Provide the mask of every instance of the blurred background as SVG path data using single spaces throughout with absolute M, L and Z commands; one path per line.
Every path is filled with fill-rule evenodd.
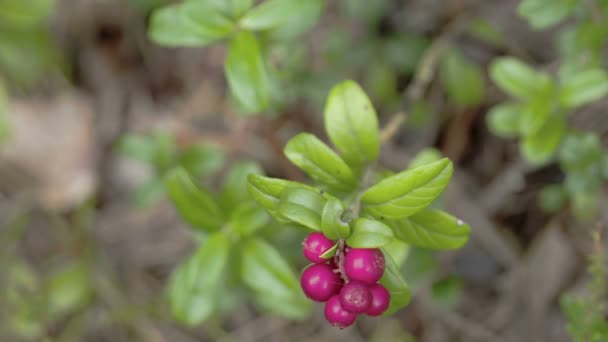
M 608 38 L 608 14 L 606 1 L 566 0 L 555 1 L 393 0 L 327 0 L 300 33 L 284 39 L 258 32 L 264 59 L 273 77 L 268 107 L 251 111 L 236 102 L 225 76 L 226 39 L 202 46 L 171 46 L 161 39 L 150 39 L 152 13 L 173 2 L 165 0 L 0 0 L 0 269 L 0 341 L 554 341 L 608 341 L 606 303 L 606 236 L 608 159 L 608 129 L 604 46 Z M 346 79 L 356 79 L 371 97 L 383 125 L 392 121 L 394 136 L 381 150 L 380 162 L 392 170 L 402 170 L 419 152 L 434 148 L 457 165 L 453 180 L 441 199 L 441 206 L 472 226 L 472 238 L 463 249 L 443 253 L 412 247 L 401 269 L 413 292 L 412 304 L 389 317 L 360 319 L 355 327 L 341 331 L 326 324 L 319 304 L 302 320 L 293 320 L 251 304 L 246 293 L 226 301 L 201 324 L 185 324 L 171 314 L 165 293 L 171 272 L 194 252 L 200 235 L 179 217 L 161 181 L 166 170 L 181 164 L 212 191 L 220 191 L 223 177 L 243 161 L 257 161 L 267 175 L 302 181 L 306 179 L 281 153 L 285 142 L 300 131 L 312 132 L 327 140 L 321 113 L 330 87 Z M 551 150 L 540 163 L 524 146 L 530 145 L 512 132 L 499 114 L 489 119 L 496 105 L 514 100 L 491 68 L 497 57 L 510 55 L 528 65 L 532 72 L 560 75 L 577 51 L 591 51 L 582 64 L 596 68 L 589 92 L 567 112 L 568 141 L 550 148 L 551 132 L 540 135 L 535 142 Z M 299 247 L 305 231 L 273 228 L 266 235 L 296 271 L 305 265 Z M 517 76 L 520 70 L 508 69 L 504 77 Z M 574 88 L 590 86 L 582 80 Z

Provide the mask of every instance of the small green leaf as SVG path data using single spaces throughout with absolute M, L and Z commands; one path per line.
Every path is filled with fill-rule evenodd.
M 136 206 L 140 208 L 147 208 L 162 197 L 165 193 L 165 187 L 164 183 L 161 179 L 157 178 L 153 178 L 142 184 L 138 186 L 133 194 L 132 199 Z
M 296 2 L 298 7 L 298 14 L 290 17 L 290 20 L 284 21 L 281 25 L 267 31 L 269 39 L 276 41 L 292 41 L 299 36 L 309 31 L 317 22 L 322 13 L 326 0 L 309 0 L 307 1 L 302 1 Z
M 448 185 L 453 172 L 453 167 L 452 163 L 449 159 L 445 158 L 438 161 L 412 169 L 404 171 L 381 181 L 367 190 L 360 199 L 365 206 L 366 211 L 378 218 L 401 218 L 410 216 L 421 210 L 431 204 L 441 193 Z
M 393 228 L 396 237 L 411 245 L 433 249 L 457 249 L 464 245 L 468 240 L 471 228 L 468 225 L 445 212 L 439 210 L 427 208 L 405 219 L 388 222 Z
M 211 194 L 196 184 L 184 168 L 179 167 L 171 170 L 165 177 L 165 185 L 167 188 L 169 196 L 180 215 L 186 222 L 196 228 L 208 231 L 215 231 L 220 229 L 224 222 L 223 213 L 213 198 Z
M 232 33 L 234 29 L 234 23 L 227 18 L 216 8 L 201 1 L 190 1 L 184 3 L 166 6 L 154 11 L 151 16 L 149 30 L 149 37 L 158 44 L 169 46 L 204 46 L 226 37 Z
M 338 245 L 338 243 L 336 243 L 329 249 L 320 256 L 320 257 L 324 259 L 328 259 L 334 256 L 336 253 Z
M 126 135 L 119 140 L 117 147 L 119 152 L 128 157 L 135 160 L 146 163 L 154 163 L 156 158 L 157 148 L 154 140 L 151 136 L 137 135 Z
M 539 194 L 539 204 L 541 208 L 549 212 L 556 212 L 561 209 L 567 200 L 568 195 L 565 188 L 562 184 L 553 184 L 544 187 Z
M 249 30 L 262 30 L 275 29 L 280 30 L 282 26 L 287 25 L 305 11 L 311 8 L 318 8 L 320 13 L 320 8 L 325 1 L 319 0 L 296 1 L 288 0 L 268 0 L 263 2 L 246 13 L 241 19 L 239 23 L 242 28 Z
M 349 237 L 350 233 L 350 227 L 348 222 L 342 221 L 341 216 L 344 210 L 344 207 L 341 201 L 337 199 L 328 199 L 322 211 L 321 230 L 326 237 L 332 240 Z
M 493 81 L 504 91 L 517 98 L 524 99 L 533 99 L 541 94 L 545 94 L 552 86 L 551 78 L 547 74 L 536 71 L 524 63 L 512 57 L 499 57 L 490 65 L 490 75 Z
M 608 78 L 605 71 L 599 68 L 594 69 L 589 69 L 579 72 L 571 74 L 566 77 L 561 79 L 560 101 L 565 106 L 571 108 L 577 107 L 600 99 L 608 94 Z
M 531 100 L 524 105 L 519 117 L 519 132 L 525 137 L 535 133 L 544 126 L 544 125 L 550 117 L 553 111 L 553 107 L 554 99 L 551 97 L 540 97 Z
M 41 0 L 15 1 L 5 0 L 0 2 L 0 22 L 8 28 L 15 29 L 30 29 L 35 26 L 44 24 L 44 20 L 48 18 L 52 13 L 54 6 L 54 0 Z
M 523 0 L 517 8 L 518 14 L 528 20 L 529 24 L 536 29 L 542 29 L 550 27 L 557 24 L 566 18 L 577 7 L 577 0 Z
M 201 176 L 208 175 L 221 169 L 224 162 L 224 153 L 220 148 L 209 145 L 202 145 L 198 144 L 189 147 L 179 153 L 178 159 L 178 163 L 182 166 L 192 175 Z
M 416 156 L 412 159 L 408 165 L 408 169 L 412 169 L 428 164 L 438 161 L 443 158 L 441 152 L 434 148 L 425 148 L 416 154 Z
M 566 132 L 567 128 L 563 118 L 550 118 L 536 133 L 525 138 L 521 144 L 520 147 L 522 153 L 527 160 L 532 163 L 538 165 L 544 164 L 550 160 L 559 146 Z
M 351 190 L 356 187 L 357 181 L 354 174 L 345 162 L 332 150 L 315 136 L 307 133 L 300 133 L 289 141 L 284 150 L 286 157 L 294 164 L 307 173 L 310 177 L 319 182 L 333 188 L 345 191 Z
M 47 285 L 46 292 L 47 303 L 46 304 L 46 309 L 51 317 L 57 318 L 57 315 L 65 314 L 81 308 L 90 299 L 92 292 L 88 271 L 84 265 L 80 264 L 68 264 L 60 270 L 52 275 Z
M 326 203 L 326 199 L 321 196 L 318 192 L 298 187 L 287 187 L 282 191 L 280 203 L 278 208 L 278 212 L 281 217 L 289 221 L 296 223 L 313 230 L 317 231 L 321 231 L 321 214 Z
M 235 208 L 230 217 L 229 223 L 233 230 L 241 236 L 245 237 L 253 235 L 257 231 L 262 229 L 269 224 L 270 217 L 268 215 L 263 209 L 252 202 L 246 202 Z
M 394 235 L 392 230 L 382 222 L 365 218 L 357 218 L 354 222 L 353 232 L 346 240 L 347 245 L 353 248 L 378 248 L 386 245 L 393 241 Z
M 443 86 L 451 100 L 457 105 L 464 107 L 472 107 L 480 104 L 484 97 L 484 90 L 485 88 L 483 74 L 479 67 L 475 64 L 468 61 L 458 50 L 454 50 L 445 56 L 441 62 L 440 67 L 440 77 Z
M 281 194 L 286 187 L 299 187 L 313 191 L 317 191 L 314 188 L 304 184 L 276 178 L 267 177 L 255 174 L 250 174 L 248 177 L 247 189 L 256 202 L 270 213 L 273 217 L 281 222 L 285 223 L 287 222 L 278 215 L 278 207 L 280 202 Z
M 254 113 L 263 111 L 269 106 L 270 100 L 270 80 L 258 41 L 252 33 L 245 31 L 241 31 L 232 38 L 229 48 L 224 67 L 227 80 L 233 96 L 242 108 L 245 113 Z
M 324 122 L 326 131 L 331 140 L 340 152 L 345 161 L 355 168 L 376 160 L 379 152 L 379 136 L 377 115 L 368 97 L 358 84 L 353 81 L 345 81 L 333 87 L 328 97 L 324 111 Z
M 408 257 L 410 250 L 410 246 L 406 243 L 398 239 L 393 239 L 390 243 L 382 247 L 383 251 L 391 256 L 396 265 L 400 268 Z
M 385 251 L 383 251 L 385 259 L 385 271 L 383 276 L 380 281 L 380 282 L 389 292 L 391 296 L 389 307 L 384 314 L 386 316 L 391 315 L 400 309 L 406 306 L 410 301 L 411 296 L 409 287 L 401 275 L 399 268 L 390 255 Z
M 8 97 L 3 86 L 0 81 L 0 144 L 6 140 L 10 136 L 10 132 L 9 121 L 7 115 Z
M 237 206 L 252 199 L 251 195 L 246 191 L 243 190 L 247 187 L 249 175 L 254 174 L 260 175 L 264 172 L 258 163 L 250 161 L 245 161 L 243 162 L 238 162 L 231 167 L 223 182 L 219 197 L 219 202 L 222 208 L 228 213 Z
M 169 282 L 168 297 L 173 315 L 181 322 L 190 326 L 197 325 L 211 317 L 217 306 L 218 294 L 222 286 L 222 276 L 228 262 L 230 243 L 226 236 L 221 233 L 215 233 L 206 240 L 191 257 L 179 266 L 173 273 Z
M 451 276 L 453 277 L 447 277 L 436 282 L 432 286 L 432 296 L 435 301 L 441 306 L 445 309 L 452 310 L 456 305 L 460 299 L 462 294 L 463 283 L 461 279 Z
M 277 313 L 291 315 L 292 318 L 302 318 L 307 314 L 310 309 L 310 304 L 303 295 L 300 289 L 299 283 L 296 276 L 284 259 L 275 248 L 263 240 L 259 239 L 252 239 L 245 242 L 242 249 L 241 272 L 243 282 L 256 293 L 258 298 L 262 296 L 269 296 L 268 301 L 263 301 L 261 304 Z M 301 305 L 303 310 L 287 310 L 276 303 L 279 300 L 283 300 L 283 305 Z
M 494 106 L 487 115 L 487 123 L 490 130 L 497 136 L 505 138 L 513 138 L 519 136 L 520 126 L 520 117 L 523 110 L 523 104 L 507 102 Z

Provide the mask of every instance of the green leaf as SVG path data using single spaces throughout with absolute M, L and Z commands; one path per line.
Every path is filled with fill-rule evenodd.
M 179 164 L 185 168 L 191 175 L 201 176 L 208 175 L 221 169 L 224 162 L 224 153 L 220 148 L 210 145 L 202 145 L 198 144 L 189 147 L 179 153 L 178 160 Z
M 476 38 L 481 40 L 486 43 L 493 45 L 497 47 L 503 47 L 505 44 L 505 38 L 504 33 L 499 30 L 496 26 L 496 24 L 489 21 L 483 18 L 475 18 L 471 23 L 467 30 L 469 34 Z
M 262 30 L 275 29 L 280 30 L 282 26 L 287 25 L 301 14 L 316 8 L 319 13 L 324 1 L 320 0 L 297 1 L 287 0 L 268 0 L 263 2 L 246 13 L 241 19 L 239 23 L 242 28 L 249 30 Z
M 387 316 L 391 315 L 398 310 L 406 306 L 410 301 L 411 296 L 409 287 L 403 278 L 397 265 L 390 255 L 385 251 L 383 251 L 385 259 L 385 271 L 383 276 L 380 281 L 380 282 L 389 292 L 391 296 L 389 308 L 387 310 L 383 315 Z
M 222 287 L 222 277 L 228 262 L 230 243 L 226 236 L 221 233 L 215 233 L 208 238 L 189 259 L 180 265 L 173 273 L 169 282 L 168 297 L 173 315 L 182 323 L 192 326 L 197 325 L 211 317 L 217 307 L 218 295 Z
M 38 0 L 18 1 L 4 0 L 0 2 L 0 23 L 6 27 L 13 29 L 31 29 L 32 27 L 44 24 L 44 20 L 48 18 L 52 13 L 54 6 L 54 0 Z
M 536 133 L 525 138 L 520 146 L 521 151 L 524 157 L 530 162 L 537 165 L 543 164 L 549 161 L 559 146 L 566 132 L 567 128 L 563 118 L 550 118 Z
M 278 208 L 278 212 L 281 217 L 287 220 L 298 224 L 316 231 L 321 231 L 321 214 L 326 203 L 326 199 L 321 196 L 318 192 L 298 187 L 287 187 L 282 191 L 280 203 Z
M 270 80 L 258 41 L 252 33 L 245 31 L 241 31 L 232 38 L 224 66 L 227 80 L 233 96 L 245 113 L 254 113 L 263 111 L 269 106 L 271 94 L 270 93 Z
M 7 139 L 10 135 L 10 126 L 8 121 L 7 113 L 8 101 L 8 97 L 3 86 L 0 81 L 0 144 Z
M 517 10 L 519 15 L 525 18 L 534 29 L 542 29 L 550 27 L 557 24 L 566 18 L 576 8 L 577 2 L 576 0 L 523 0 L 519 5 Z
M 552 87 L 552 83 L 551 79 L 547 74 L 540 72 L 534 70 L 524 63 L 513 57 L 501 57 L 494 60 L 490 67 L 490 76 L 495 83 L 504 91 L 510 95 L 522 99 L 531 99 L 547 93 Z
M 47 285 L 46 292 L 47 303 L 46 304 L 46 309 L 51 317 L 59 318 L 55 316 L 71 312 L 83 307 L 90 298 L 92 294 L 88 272 L 85 266 L 81 264 L 76 264 L 72 263 L 65 266 L 60 270 L 52 275 Z
M 443 87 L 452 101 L 457 105 L 464 107 L 471 107 L 479 105 L 482 101 L 484 97 L 484 91 L 485 87 L 484 83 L 483 74 L 479 67 L 475 64 L 468 61 L 458 50 L 454 50 L 442 59 L 440 66 L 440 77 Z
M 390 255 L 392 259 L 399 268 L 401 267 L 408 257 L 410 250 L 410 246 L 406 243 L 398 239 L 393 239 L 390 243 L 382 247 L 383 251 L 389 255 Z
M 321 217 L 321 231 L 328 239 L 335 240 L 341 238 L 347 238 L 350 234 L 350 227 L 348 223 L 341 220 L 341 216 L 344 210 L 344 207 L 341 201 L 337 199 L 329 199 L 324 206 Z
M 252 199 L 251 195 L 246 191 L 243 190 L 247 187 L 249 175 L 254 174 L 260 175 L 264 172 L 258 163 L 251 161 L 245 161 L 243 162 L 238 162 L 231 167 L 223 182 L 219 197 L 219 202 L 222 208 L 228 213 L 237 206 Z
M 310 177 L 319 182 L 333 188 L 345 191 L 354 189 L 357 185 L 356 177 L 346 163 L 332 150 L 315 136 L 308 133 L 300 133 L 289 141 L 284 150 L 286 157 L 294 164 L 307 173 Z
M 571 74 L 567 77 L 561 79 L 560 102 L 565 106 L 571 108 L 577 107 L 585 104 L 599 100 L 608 94 L 608 78 L 604 70 L 597 68 L 595 69 L 588 69 L 577 73 Z
M 148 207 L 161 198 L 164 193 L 165 195 L 165 185 L 162 179 L 157 178 L 153 178 L 142 184 L 138 186 L 133 194 L 132 200 L 137 207 L 142 208 L 146 208 Z
M 382 222 L 365 218 L 359 218 L 354 221 L 353 232 L 346 240 L 347 245 L 353 248 L 378 248 L 386 245 L 392 242 L 394 238 L 394 235 L 392 230 Z
M 468 240 L 471 230 L 468 225 L 445 212 L 439 210 L 427 208 L 405 219 L 388 222 L 392 227 L 397 238 L 411 245 L 433 249 L 456 249 L 462 247 Z
M 205 46 L 226 37 L 232 33 L 234 29 L 234 23 L 227 18 L 216 8 L 201 1 L 192 1 L 179 4 L 166 6 L 153 11 L 150 19 L 149 34 L 150 39 L 161 45 L 170 46 Z
M 320 257 L 324 259 L 328 259 L 332 257 L 336 254 L 338 246 L 338 243 L 335 243 L 332 247 L 322 254 Z
M 324 121 L 326 131 L 331 140 L 340 152 L 345 161 L 355 168 L 376 160 L 379 152 L 379 136 L 377 115 L 369 99 L 361 87 L 353 81 L 345 81 L 333 87 L 328 97 L 324 111 Z
M 544 187 L 539 194 L 539 204 L 542 209 L 551 212 L 556 212 L 561 209 L 567 200 L 568 195 L 565 188 L 562 184 L 553 184 Z
M 157 148 L 153 138 L 149 136 L 139 135 L 125 135 L 118 141 L 117 148 L 119 152 L 128 157 L 135 160 L 146 163 L 154 163 L 156 156 Z
M 434 148 L 425 148 L 416 154 L 416 156 L 412 159 L 408 165 L 408 169 L 413 169 L 425 165 L 438 161 L 443 157 L 440 151 Z
M 267 213 L 263 209 L 252 202 L 244 203 L 234 209 L 230 217 L 229 223 L 233 230 L 241 236 L 246 237 L 250 236 L 267 226 L 269 223 L 270 218 Z
M 325 4 L 325 0 L 310 0 L 306 1 L 292 2 L 292 5 L 299 7 L 297 15 L 291 16 L 288 21 L 284 21 L 278 26 L 273 28 L 269 31 L 267 31 L 268 37 L 272 40 L 279 41 L 281 40 L 286 41 L 293 40 L 299 36 L 309 31 L 317 22 L 322 13 Z
M 448 185 L 453 172 L 453 167 L 452 163 L 449 159 L 445 158 L 438 161 L 412 169 L 404 171 L 381 181 L 367 190 L 361 198 L 367 212 L 379 218 L 401 218 L 410 216 L 421 210 L 431 204 L 441 193 Z
M 490 130 L 497 136 L 505 138 L 513 138 L 519 136 L 520 126 L 520 117 L 523 110 L 523 104 L 507 102 L 494 106 L 487 115 L 487 124 Z
M 276 219 L 283 223 L 286 223 L 285 219 L 282 219 L 278 213 L 278 208 L 283 190 L 288 187 L 299 187 L 313 191 L 317 191 L 313 187 L 303 184 L 282 179 L 267 177 L 255 174 L 249 174 L 247 186 L 248 191 L 256 202 L 265 209 Z
M 519 129 L 522 135 L 525 137 L 535 133 L 544 126 L 544 125 L 550 117 L 553 111 L 553 107 L 554 99 L 550 97 L 538 97 L 540 98 L 533 99 L 524 105 L 519 118 Z
M 452 310 L 457 304 L 460 299 L 462 294 L 463 284 L 462 280 L 456 277 L 452 276 L 451 277 L 447 277 L 436 282 L 432 286 L 432 296 L 435 301 L 446 310 Z
M 196 184 L 184 168 L 178 167 L 171 170 L 165 177 L 165 183 L 169 196 L 180 215 L 187 223 L 196 228 L 208 231 L 216 231 L 220 229 L 224 222 L 223 214 L 218 205 L 214 200 L 211 194 Z
M 245 242 L 242 248 L 241 273 L 243 282 L 257 294 L 257 298 L 268 296 L 267 300 L 263 299 L 261 304 L 268 309 L 280 314 L 287 314 L 291 318 L 304 318 L 308 313 L 311 306 L 302 293 L 296 276 L 284 259 L 275 248 L 266 242 L 260 239 L 252 239 Z M 296 305 L 301 306 L 301 310 L 281 308 L 278 302 L 282 300 L 284 305 Z

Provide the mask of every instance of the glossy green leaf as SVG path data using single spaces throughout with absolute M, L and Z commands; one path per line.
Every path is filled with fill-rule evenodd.
M 337 199 L 329 199 L 324 206 L 321 217 L 321 230 L 326 237 L 332 240 L 349 237 L 350 233 L 350 227 L 348 222 L 343 222 L 341 216 L 344 210 L 344 207 L 341 201 Z
M 237 206 L 252 199 L 251 195 L 245 190 L 247 187 L 249 175 L 254 174 L 260 175 L 264 172 L 258 163 L 251 161 L 244 161 L 233 164 L 223 182 L 219 197 L 219 202 L 222 208 L 227 212 L 229 212 Z
M 157 178 L 153 178 L 142 184 L 138 186 L 133 194 L 132 200 L 137 207 L 142 208 L 147 208 L 162 197 L 165 193 L 165 185 L 162 179 Z
M 520 117 L 523 110 L 523 104 L 506 102 L 495 106 L 489 111 L 487 118 L 487 123 L 490 130 L 496 135 L 505 138 L 513 138 L 518 136 L 520 131 Z
M 191 175 L 201 176 L 208 175 L 221 169 L 224 162 L 224 153 L 220 148 L 210 145 L 202 145 L 198 144 L 189 147 L 179 153 L 178 159 L 178 163 L 186 169 Z
M 410 250 L 410 245 L 398 239 L 393 239 L 390 243 L 382 247 L 384 252 L 391 256 L 396 265 L 400 268 L 408 257 Z
M 385 271 L 383 276 L 380 281 L 380 282 L 389 292 L 391 296 L 389 308 L 387 310 L 384 314 L 386 316 L 391 315 L 408 304 L 411 298 L 411 294 L 408 285 L 403 278 L 397 265 L 390 255 L 387 252 L 383 251 L 385 259 Z
M 278 215 L 278 207 L 280 202 L 281 194 L 286 187 L 299 187 L 313 191 L 317 191 L 314 188 L 304 184 L 276 178 L 267 177 L 255 174 L 250 174 L 248 177 L 247 189 L 256 202 L 265 209 L 276 219 L 283 223 L 287 222 Z
M 307 133 L 300 133 L 289 141 L 284 150 L 285 155 L 290 161 L 308 174 L 312 179 L 336 189 L 346 191 L 351 190 L 356 187 L 357 183 L 356 177 L 348 166 L 337 154 L 314 135 Z
M 471 229 L 467 224 L 443 211 L 427 208 L 405 219 L 397 220 L 388 222 L 392 227 L 397 238 L 411 245 L 432 249 L 456 249 L 461 247 L 468 241 Z
M 338 243 L 335 243 L 332 247 L 322 254 L 320 257 L 324 259 L 328 259 L 332 257 L 336 254 L 338 246 Z
M 379 136 L 377 115 L 368 97 L 358 84 L 353 81 L 345 81 L 333 87 L 328 97 L 324 111 L 324 122 L 326 131 L 331 140 L 340 152 L 345 161 L 351 165 L 357 167 L 377 159 L 379 151 Z
M 241 19 L 239 23 L 242 28 L 250 30 L 262 30 L 275 29 L 279 30 L 284 26 L 289 25 L 290 21 L 296 20 L 299 15 L 316 8 L 319 13 L 324 1 L 320 0 L 301 1 L 283 0 L 268 0 L 263 2 L 246 13 Z
M 232 95 L 238 103 L 245 113 L 254 113 L 263 111 L 269 106 L 271 94 L 270 93 L 270 80 L 258 41 L 252 33 L 245 31 L 241 31 L 233 37 L 230 43 L 229 48 L 224 67 L 227 79 Z
M 536 29 L 543 29 L 557 24 L 566 18 L 576 8 L 577 2 L 576 0 L 523 0 L 517 8 L 518 14 L 528 20 L 529 24 Z
M 234 23 L 224 16 L 218 9 L 211 6 L 202 1 L 192 1 L 179 4 L 166 6 L 158 9 L 153 12 L 150 19 L 149 34 L 150 39 L 161 45 L 170 46 L 205 46 L 226 37 L 232 33 L 234 29 Z
M 568 195 L 565 188 L 562 184 L 552 184 L 544 187 L 539 194 L 539 204 L 542 209 L 551 212 L 556 212 L 563 207 L 568 198 Z
M 551 97 L 538 97 L 540 98 L 533 99 L 524 105 L 519 117 L 519 132 L 525 137 L 535 133 L 542 128 L 550 117 L 553 111 L 554 99 Z
M 434 148 L 425 148 L 416 154 L 416 156 L 412 159 L 408 165 L 408 169 L 412 169 L 428 164 L 438 161 L 443 158 L 441 152 Z
M 565 78 L 561 79 L 560 101 L 564 106 L 572 108 L 580 106 L 600 99 L 608 94 L 608 78 L 605 71 L 602 69 L 598 68 L 596 69 L 589 69 L 576 73 L 572 74 Z
M 443 58 L 440 65 L 440 80 L 450 99 L 454 103 L 462 107 L 472 107 L 480 104 L 484 98 L 485 88 L 483 74 L 480 68 L 475 64 L 469 61 L 458 51 L 454 50 Z
M 512 57 L 499 57 L 490 65 L 490 76 L 495 83 L 504 91 L 517 98 L 526 99 L 532 99 L 542 94 L 546 94 L 552 87 L 552 82 L 550 77 L 544 73 L 536 71 L 524 63 L 517 59 Z
M 290 20 L 282 22 L 279 26 L 275 27 L 267 32 L 269 39 L 277 41 L 286 41 L 293 40 L 299 36 L 309 31 L 318 21 L 321 15 L 326 1 L 324 0 L 312 0 L 308 1 L 304 1 L 296 2 L 298 7 L 299 7 L 297 15 L 290 17 Z
M 85 266 L 81 264 L 68 264 L 52 275 L 46 287 L 46 299 L 47 297 L 46 309 L 51 317 L 68 313 L 83 307 L 92 295 L 92 290 L 89 278 L 89 274 Z
M 561 118 L 552 118 L 547 121 L 543 127 L 534 134 L 529 136 L 524 139 L 520 146 L 521 151 L 524 156 L 529 162 L 539 165 L 548 162 L 552 157 L 559 146 L 566 132 L 567 128 L 563 119 Z
M 570 132 L 564 139 L 562 144 L 559 149 L 558 156 L 561 168 L 565 170 L 567 174 L 569 174 L 583 170 L 588 170 L 599 164 L 598 163 L 602 157 L 602 143 L 599 136 L 595 133 Z
M 268 296 L 267 301 L 263 300 L 261 304 L 279 314 L 287 314 L 294 318 L 302 318 L 307 314 L 310 309 L 310 305 L 301 292 L 298 280 L 296 276 L 284 259 L 275 248 L 266 242 L 260 239 L 251 239 L 244 243 L 242 249 L 241 272 L 243 282 L 257 294 L 257 298 L 264 296 Z M 284 304 L 288 304 L 301 305 L 303 310 L 297 310 L 281 308 L 276 302 L 282 299 Z
M 353 248 L 378 248 L 389 244 L 394 238 L 394 234 L 390 227 L 379 221 L 363 218 L 359 218 L 354 221 L 352 234 L 346 239 L 347 245 Z
M 453 172 L 453 166 L 451 161 L 445 158 L 438 161 L 415 168 L 404 171 L 381 181 L 367 190 L 360 199 L 367 212 L 379 218 L 401 218 L 410 216 L 431 204 L 441 193 L 448 185 Z
M 208 238 L 189 259 L 183 263 L 172 273 L 168 289 L 168 297 L 173 315 L 182 323 L 192 326 L 197 325 L 211 317 L 217 305 L 218 295 L 222 287 L 222 277 L 229 258 L 230 243 L 226 236 L 221 233 L 215 233 Z
M 234 209 L 230 217 L 229 224 L 232 229 L 241 236 L 244 237 L 250 236 L 267 226 L 270 222 L 270 218 L 264 209 L 251 202 L 245 202 Z
M 187 223 L 196 228 L 208 231 L 215 231 L 220 229 L 224 222 L 223 214 L 217 203 L 214 200 L 211 194 L 196 184 L 184 168 L 179 167 L 171 170 L 165 177 L 165 183 L 169 196 L 180 215 Z
M 326 203 L 326 199 L 319 194 L 318 192 L 298 187 L 287 187 L 280 194 L 281 199 L 278 208 L 278 214 L 285 219 L 316 231 L 321 231 L 321 214 Z

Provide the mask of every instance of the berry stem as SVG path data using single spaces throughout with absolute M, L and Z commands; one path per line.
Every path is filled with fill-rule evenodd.
M 338 246 L 335 258 L 340 274 L 345 284 L 349 283 L 348 275 L 347 277 L 344 266 L 344 258 L 345 240 L 343 239 L 339 239 L 338 242 Z

